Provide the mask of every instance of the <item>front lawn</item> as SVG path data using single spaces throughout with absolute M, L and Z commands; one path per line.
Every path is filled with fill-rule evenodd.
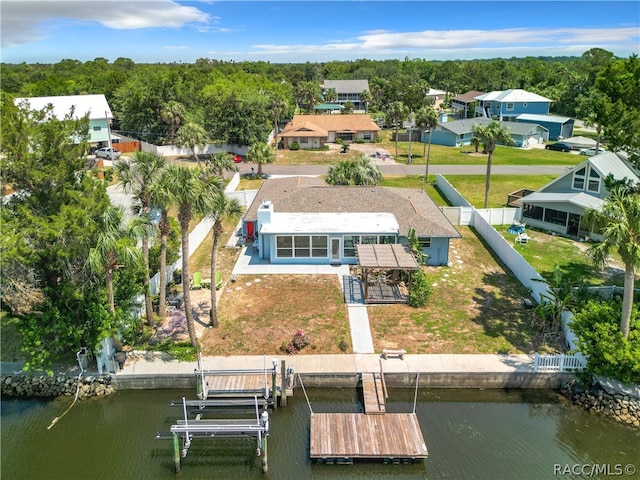
M 492 156 L 492 165 L 562 165 L 572 166 L 584 161 L 585 157 L 578 155 L 535 148 L 531 149 L 525 149 L 501 146 L 497 146 Z M 476 153 L 473 146 L 451 147 L 432 144 L 429 156 L 429 165 L 486 165 L 488 156 L 480 152 Z M 391 140 L 392 130 L 385 130 L 379 133 L 379 140 L 375 144 L 388 150 L 398 163 L 407 164 L 409 142 L 398 142 L 398 156 L 396 157 L 395 142 Z M 426 164 L 426 158 L 423 154 L 424 144 L 420 142 L 411 142 L 411 151 L 413 164 Z

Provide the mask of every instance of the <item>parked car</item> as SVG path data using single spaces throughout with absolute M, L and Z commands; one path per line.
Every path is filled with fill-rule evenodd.
M 243 158 L 241 155 L 232 153 L 233 152 L 228 152 L 228 155 L 233 157 L 234 164 L 235 163 L 239 163 L 243 162 Z
M 606 150 L 599 148 L 597 149 L 597 153 L 595 147 L 591 148 L 585 149 L 580 150 L 579 154 L 581 155 L 590 156 L 594 156 L 598 154 L 604 153 Z
M 569 152 L 572 148 L 569 144 L 561 142 L 556 142 L 558 143 L 551 144 L 547 144 L 545 147 L 546 150 L 552 150 L 565 152 Z
M 121 152 L 112 148 L 106 147 L 102 147 L 104 148 L 97 149 L 95 153 L 96 157 L 101 158 L 111 159 L 111 160 L 120 158 L 121 154 Z

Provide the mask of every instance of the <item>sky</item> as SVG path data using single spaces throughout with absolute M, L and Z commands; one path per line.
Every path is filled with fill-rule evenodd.
M 579 56 L 593 48 L 602 48 L 622 58 L 640 53 L 640 1 L 511 0 L 507 1 L 388 1 L 383 0 L 337 1 L 277 1 L 79 0 L 0 0 L 0 60 L 5 63 L 56 63 L 63 59 L 86 61 L 101 57 L 113 61 L 122 56 L 138 63 L 175 62 L 192 63 L 201 58 L 235 61 L 267 61 L 273 63 L 322 62 L 334 60 L 393 59 L 461 60 L 534 56 Z

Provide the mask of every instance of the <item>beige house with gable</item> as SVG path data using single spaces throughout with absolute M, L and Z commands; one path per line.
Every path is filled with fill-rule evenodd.
M 297 142 L 301 149 L 320 148 L 326 143 L 334 143 L 339 138 L 346 143 L 361 139 L 368 143 L 376 139 L 380 128 L 371 118 L 369 114 L 353 114 L 349 115 L 296 115 L 284 128 L 281 134 L 285 147 L 289 149 L 292 143 Z

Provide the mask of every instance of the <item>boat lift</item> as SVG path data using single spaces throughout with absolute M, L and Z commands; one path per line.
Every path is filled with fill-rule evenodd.
M 181 405 L 183 410 L 183 419 L 177 420 L 176 424 L 172 425 L 169 433 L 157 433 L 156 439 L 172 439 L 174 450 L 174 467 L 176 474 L 181 472 L 180 459 L 186 457 L 193 438 L 205 438 L 210 439 L 218 437 L 253 437 L 257 439 L 257 455 L 261 456 L 263 474 L 268 472 L 267 439 L 269 432 L 269 413 L 265 410 L 260 413 L 260 404 L 257 397 L 254 397 L 255 418 L 235 419 L 222 418 L 212 419 L 202 419 L 203 413 L 198 413 L 194 419 L 189 419 L 188 414 L 189 409 L 203 410 L 207 408 L 238 405 L 235 401 L 224 404 L 218 404 L 214 401 L 204 401 L 200 400 L 188 401 L 183 397 L 181 402 L 171 402 L 175 406 Z M 182 448 L 180 448 L 180 439 L 182 439 Z M 247 402 L 243 402 L 243 406 L 247 406 Z

